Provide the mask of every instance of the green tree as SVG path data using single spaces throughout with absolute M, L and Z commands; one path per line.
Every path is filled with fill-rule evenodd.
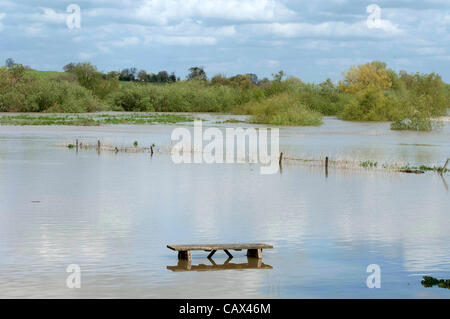
M 428 108 L 432 115 L 435 116 L 445 115 L 450 104 L 447 96 L 446 87 L 446 83 L 443 82 L 441 76 L 435 73 L 427 74 L 409 74 L 405 72 L 400 72 L 400 79 L 413 97 L 414 98 L 427 97 L 429 101 Z
M 338 88 L 341 92 L 348 93 L 354 93 L 365 89 L 371 86 L 377 87 L 383 89 L 388 89 L 392 87 L 392 81 L 386 68 L 386 63 L 377 61 L 376 61 L 362 65 L 352 66 L 344 75 L 344 81 L 340 81 Z
M 140 70 L 137 76 L 137 77 L 140 82 L 147 82 L 148 80 L 148 76 L 146 71 L 144 70 Z
M 89 90 L 95 95 L 100 98 L 103 98 L 115 89 L 119 87 L 118 77 L 113 77 L 105 79 L 102 73 L 98 71 L 96 67 L 89 63 L 77 63 L 69 72 L 75 75 L 79 84 Z
M 206 81 L 207 79 L 207 77 L 206 72 L 205 72 L 203 67 L 192 67 L 189 69 L 189 73 L 187 77 L 188 80 L 197 80 Z
M 76 64 L 71 62 L 71 63 L 68 64 L 63 67 L 63 69 L 65 72 L 69 72 L 73 70 L 76 66 Z
M 7 60 L 6 58 L 5 65 L 8 69 L 13 67 L 16 63 L 15 62 L 12 58 L 8 58 Z
M 279 70 L 281 71 L 277 71 L 279 72 L 277 73 L 272 74 L 273 78 L 274 81 L 277 82 L 281 82 L 285 76 L 285 72 L 283 70 Z

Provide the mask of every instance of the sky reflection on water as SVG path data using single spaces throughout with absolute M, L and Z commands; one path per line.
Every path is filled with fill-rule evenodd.
M 174 126 L 150 126 L 144 127 L 74 128 L 0 128 L 0 298 L 21 297 L 61 297 L 65 298 L 92 297 L 188 297 L 347 298 L 450 297 L 450 290 L 422 287 L 420 281 L 423 274 L 446 279 L 450 274 L 450 194 L 439 174 L 412 175 L 370 170 L 330 170 L 328 179 L 321 168 L 286 165 L 282 174 L 260 175 L 258 165 L 239 165 L 173 164 L 169 156 L 160 154 L 150 159 L 148 154 L 97 153 L 93 151 L 74 152 L 55 145 L 78 136 L 107 139 L 129 145 L 132 141 L 161 143 Z M 177 264 L 176 254 L 165 247 L 168 243 L 259 242 L 274 244 L 275 248 L 263 252 L 263 262 L 274 269 L 173 272 L 166 267 Z M 448 126 L 440 134 L 415 137 L 392 134 L 370 144 L 368 134 L 339 136 L 334 148 L 343 153 L 350 149 L 362 152 L 361 143 L 381 156 L 403 148 L 405 152 L 395 155 L 410 161 L 425 158 L 432 162 L 449 155 Z M 282 148 L 298 149 L 305 154 L 321 154 L 332 143 L 338 125 L 357 132 L 366 131 L 366 124 L 334 122 L 322 126 L 323 132 L 297 139 L 304 131 L 292 128 L 282 129 Z M 66 288 L 66 266 L 78 263 L 82 269 L 82 289 Z M 366 266 L 375 263 L 382 268 L 382 289 L 366 288 Z M 406 140 L 436 145 L 427 153 L 414 146 L 399 145 Z M 193 265 L 208 264 L 205 252 L 193 252 Z M 238 264 L 248 263 L 244 252 L 237 252 L 231 262 Z M 224 264 L 226 256 L 218 253 L 214 257 L 217 264 Z M 380 131 L 381 124 L 371 129 Z M 322 142 L 312 146 L 315 139 Z

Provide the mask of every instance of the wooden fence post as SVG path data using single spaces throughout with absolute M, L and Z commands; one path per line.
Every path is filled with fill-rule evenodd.
M 450 158 L 448 158 L 444 166 L 443 167 L 442 173 L 443 172 L 444 173 L 450 160 Z

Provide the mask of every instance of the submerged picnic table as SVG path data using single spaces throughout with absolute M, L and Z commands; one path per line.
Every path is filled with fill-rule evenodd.
M 272 249 L 273 246 L 263 243 L 248 243 L 240 244 L 213 244 L 191 245 L 167 245 L 168 248 L 178 252 L 178 259 L 182 259 L 191 260 L 192 258 L 191 251 L 197 250 L 201 250 L 209 252 L 208 258 L 210 258 L 214 255 L 217 250 L 222 250 L 231 258 L 233 257 L 229 251 L 230 250 L 240 251 L 247 248 L 247 257 L 254 257 L 260 259 L 262 258 L 262 249 Z

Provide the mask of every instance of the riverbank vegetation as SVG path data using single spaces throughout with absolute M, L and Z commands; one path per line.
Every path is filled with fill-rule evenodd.
M 231 76 L 217 75 L 209 79 L 202 67 L 191 67 L 186 80 L 181 80 L 172 73 L 165 71 L 154 73 L 132 68 L 104 73 L 89 63 L 70 63 L 64 67 L 65 72 L 42 72 L 28 69 L 19 64 L 9 63 L 7 67 L 0 68 L 0 112 L 41 112 L 74 113 L 105 111 L 151 112 L 215 112 L 251 115 L 251 122 L 278 125 L 321 125 L 323 116 L 337 116 L 343 120 L 358 121 L 391 121 L 393 130 L 410 130 L 429 131 L 440 126 L 433 118 L 447 115 L 447 110 L 450 105 L 450 85 L 444 82 L 438 74 L 411 74 L 404 71 L 396 72 L 382 62 L 373 62 L 362 65 L 354 66 L 344 73 L 342 82 L 334 83 L 329 79 L 319 84 L 305 83 L 296 77 L 287 77 L 283 71 L 274 74 L 272 79 L 260 79 L 253 74 Z
M 64 125 L 87 126 L 95 126 L 113 124 L 132 124 L 136 125 L 143 124 L 153 124 L 157 123 L 170 124 L 189 122 L 195 120 L 191 117 L 186 115 L 176 114 L 141 113 L 135 113 L 131 114 L 127 113 L 128 114 L 81 114 L 59 115 L 42 115 L 38 114 L 34 115 L 10 115 L 0 116 L 0 125 Z
M 293 95 L 288 93 L 283 93 L 281 94 L 257 101 L 253 101 L 246 104 L 239 108 L 234 110 L 235 113 L 241 113 L 253 115 L 252 120 L 253 123 L 261 124 L 280 125 L 301 125 L 305 126 L 312 125 L 320 125 L 322 122 L 322 115 L 318 112 L 313 110 L 305 104 L 304 104 Z

